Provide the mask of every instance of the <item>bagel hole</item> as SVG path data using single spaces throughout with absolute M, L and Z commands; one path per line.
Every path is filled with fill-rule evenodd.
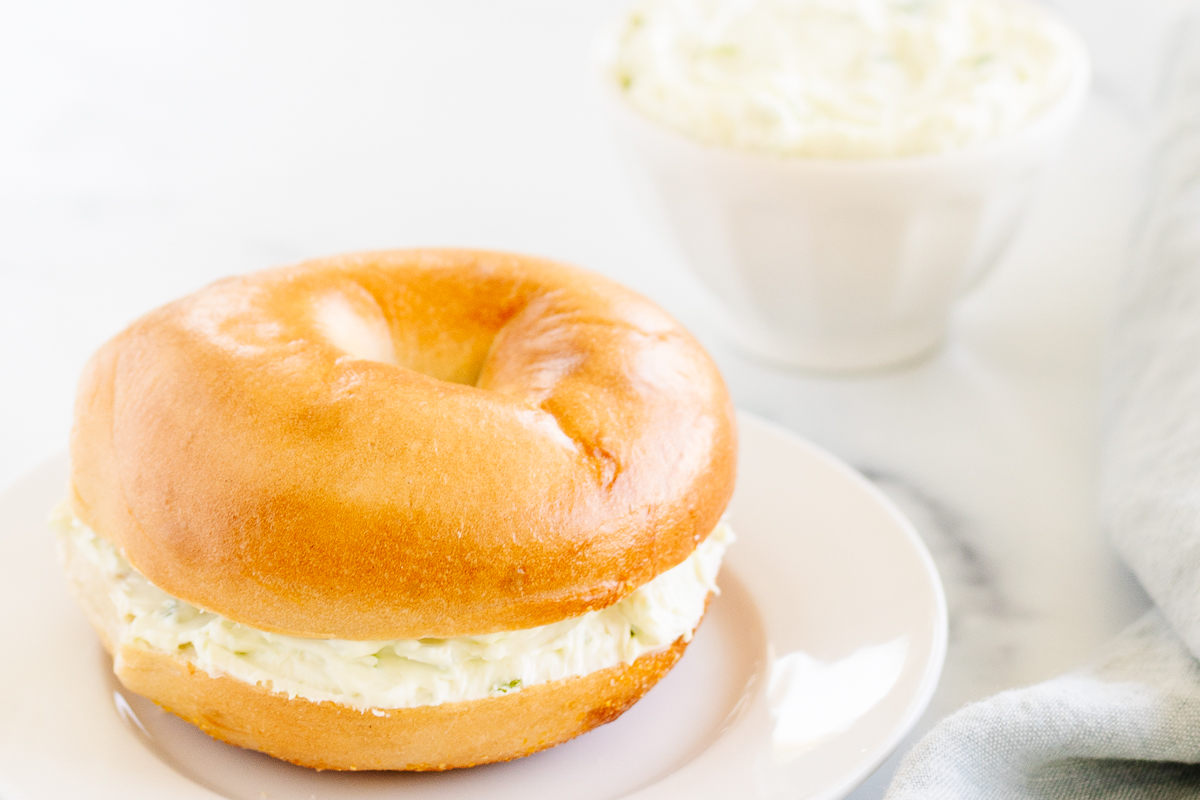
M 354 359 L 374 361 L 400 366 L 389 326 L 381 311 L 373 301 L 368 304 L 361 301 L 357 302 L 342 294 L 331 294 L 320 299 L 316 305 L 316 318 L 318 327 L 332 345 Z
M 406 347 L 401 342 L 397 349 L 397 356 L 401 366 L 442 381 L 478 387 L 485 363 L 490 352 L 493 336 L 479 336 L 462 339 L 443 334 L 436 336 L 416 336 L 417 341 Z
M 409 285 L 399 292 L 393 285 L 381 286 L 355 275 L 355 280 L 344 284 L 318 300 L 315 309 L 317 326 L 333 346 L 353 359 L 380 362 L 422 374 L 441 381 L 477 387 L 498 331 L 513 313 L 511 309 L 481 314 L 479 300 L 469 292 L 447 292 L 444 286 Z

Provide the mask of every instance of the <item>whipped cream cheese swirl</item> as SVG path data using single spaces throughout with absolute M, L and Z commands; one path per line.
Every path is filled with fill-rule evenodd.
M 117 647 L 130 642 L 183 657 L 211 676 L 225 675 L 278 692 L 316 702 L 329 701 L 362 710 L 413 707 L 486 698 L 542 683 L 583 675 L 633 661 L 642 655 L 666 649 L 681 637 L 688 641 L 703 615 L 709 592 L 717 593 L 716 578 L 726 548 L 735 538 L 724 522 L 682 563 L 663 573 L 608 608 L 537 628 L 456 638 L 371 641 L 302 638 L 261 631 L 201 609 L 163 592 L 133 568 L 118 550 L 62 508 L 51 518 L 65 560 L 81 559 L 98 571 L 116 608 L 119 624 Z
M 1002 137 L 1034 120 L 1062 97 L 1087 62 L 1077 38 L 1047 14 L 1022 0 L 643 0 L 634 5 L 619 33 L 609 75 L 633 106 L 647 116 L 686 135 L 708 143 L 771 154 L 843 159 L 905 156 L 948 151 Z

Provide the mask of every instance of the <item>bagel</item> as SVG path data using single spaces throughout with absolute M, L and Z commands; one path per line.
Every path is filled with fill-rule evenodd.
M 55 522 L 67 575 L 125 685 L 226 741 L 321 769 L 441 769 L 509 759 L 559 743 L 620 714 L 675 664 L 704 613 L 730 533 L 720 520 L 735 483 L 736 430 L 732 405 L 716 367 L 693 338 L 655 304 L 597 275 L 542 259 L 478 251 L 415 250 L 357 254 L 226 279 L 144 316 L 101 348 L 84 369 L 75 408 L 70 497 Z

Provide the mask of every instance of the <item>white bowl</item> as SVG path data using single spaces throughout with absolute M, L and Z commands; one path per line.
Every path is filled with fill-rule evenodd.
M 617 139 L 645 175 L 653 198 L 683 254 L 726 313 L 725 327 L 734 340 L 753 353 L 788 365 L 819 370 L 863 371 L 915 360 L 935 350 L 945 337 L 951 302 L 987 274 L 1013 238 L 1047 168 L 1060 151 L 1089 89 L 1090 69 L 1085 47 L 1079 43 L 1072 83 L 1053 107 L 1011 136 L 966 149 L 910 157 L 844 160 L 764 155 L 701 143 L 647 118 L 630 104 L 610 79 L 619 29 L 614 25 L 598 39 L 596 66 Z

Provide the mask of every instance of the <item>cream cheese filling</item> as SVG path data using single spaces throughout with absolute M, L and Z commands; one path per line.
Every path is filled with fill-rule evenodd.
M 330 701 L 361 710 L 414 707 L 494 697 L 529 686 L 587 674 L 633 661 L 639 657 L 665 649 L 682 636 L 687 642 L 704 613 L 708 593 L 717 593 L 716 577 L 727 546 L 736 538 L 724 522 L 683 562 L 648 582 L 611 607 L 540 627 L 475 636 L 371 641 L 302 638 L 257 630 L 199 608 L 162 591 L 132 567 L 120 551 L 63 508 L 51 518 L 61 547 L 70 558 L 82 557 L 102 574 L 119 619 L 115 648 L 130 642 L 181 657 L 213 677 L 224 675 L 280 693 L 317 702 Z
M 647 116 L 701 141 L 764 153 L 823 158 L 875 158 L 942 152 L 1000 138 L 1036 119 L 1062 97 L 1086 60 L 1077 38 L 1035 4 L 1015 0 L 637 0 L 620 29 L 609 76 L 632 105 Z

